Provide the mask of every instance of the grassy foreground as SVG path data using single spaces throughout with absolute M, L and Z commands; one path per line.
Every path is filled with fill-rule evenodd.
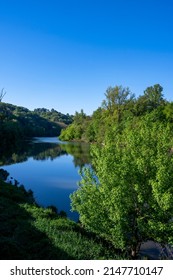
M 122 255 L 118 254 L 114 249 L 104 242 L 83 229 L 80 225 L 66 218 L 62 218 L 51 209 L 39 207 L 34 201 L 32 193 L 28 192 L 22 187 L 18 187 L 5 183 L 0 178 L 0 259 L 8 260 L 9 259 L 20 259 L 18 260 L 27 259 L 33 260 L 36 259 L 40 260 L 47 259 L 59 259 L 66 260 L 74 259 L 78 260 L 83 259 L 123 259 Z

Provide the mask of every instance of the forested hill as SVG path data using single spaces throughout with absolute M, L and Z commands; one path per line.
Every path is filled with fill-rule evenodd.
M 27 137 L 42 136 L 58 136 L 63 128 L 67 127 L 73 121 L 73 117 L 68 114 L 66 115 L 56 111 L 55 109 L 50 110 L 43 108 L 38 108 L 33 111 L 31 111 L 28 109 L 20 106 L 16 106 L 8 103 L 0 102 L 0 130 L 1 146 L 7 146 L 12 144 L 20 139 L 23 139 Z

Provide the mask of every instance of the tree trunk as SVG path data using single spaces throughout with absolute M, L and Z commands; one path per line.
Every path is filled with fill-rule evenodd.
M 131 250 L 131 255 L 132 259 L 137 259 L 138 257 L 139 249 L 140 251 L 141 242 L 137 242 L 136 244 L 132 245 Z

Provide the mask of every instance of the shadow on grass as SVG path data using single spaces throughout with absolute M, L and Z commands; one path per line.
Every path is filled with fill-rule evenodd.
M 50 239 L 46 235 L 45 233 L 37 229 L 34 225 L 34 217 L 22 207 L 22 204 L 26 203 L 30 200 L 32 200 L 24 189 L 8 185 L 0 181 L 0 260 L 17 260 L 28 259 L 32 260 L 36 259 L 40 260 L 49 259 L 72 259 L 70 255 L 65 252 L 57 247 L 53 246 Z
M 19 187 L 4 183 L 3 181 L 0 181 L 0 259 L 7 260 L 16 260 L 14 259 L 25 260 L 29 259 L 32 260 L 44 260 L 48 259 L 63 260 L 69 260 L 76 259 L 80 260 L 87 259 L 122 259 L 126 258 L 125 253 L 120 250 L 114 248 L 111 244 L 99 237 L 95 234 L 87 231 L 80 224 L 68 219 L 62 217 L 62 215 L 56 213 L 55 207 L 51 206 L 45 209 L 35 204 L 32 194 L 32 191 L 28 192 L 23 187 Z

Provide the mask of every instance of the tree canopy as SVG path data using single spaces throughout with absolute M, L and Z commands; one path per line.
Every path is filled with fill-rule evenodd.
M 122 86 L 109 87 L 106 91 L 104 100 L 99 108 L 95 110 L 91 116 L 86 116 L 82 109 L 80 113 L 76 112 L 73 123 L 61 132 L 60 138 L 63 140 L 77 140 L 89 142 L 99 142 L 103 144 L 106 132 L 112 127 L 113 130 L 117 123 L 121 130 L 126 123 L 126 122 L 133 119 L 137 117 L 139 119 L 147 114 L 154 113 L 155 115 L 155 119 L 160 119 L 161 122 L 167 121 L 172 122 L 170 117 L 171 111 L 170 106 L 168 106 L 169 102 L 164 99 L 163 92 L 163 88 L 159 84 L 155 84 L 155 85 L 148 87 L 144 91 L 144 93 L 136 98 L 135 94 L 131 93 L 130 89 Z
M 166 244 L 173 244 L 173 184 L 173 168 L 172 145 L 173 134 L 169 124 L 165 124 L 158 121 L 153 121 L 154 115 L 147 115 L 140 120 L 127 123 L 124 129 L 120 131 L 118 126 L 110 130 L 105 137 L 105 141 L 103 146 L 94 146 L 92 153 L 93 157 L 92 168 L 84 168 L 81 173 L 82 178 L 79 184 L 79 189 L 71 195 L 72 209 L 76 211 L 80 214 L 80 221 L 85 227 L 110 241 L 116 248 L 120 248 L 124 250 L 129 250 L 132 257 L 136 257 L 141 244 L 143 242 L 150 239 Z

